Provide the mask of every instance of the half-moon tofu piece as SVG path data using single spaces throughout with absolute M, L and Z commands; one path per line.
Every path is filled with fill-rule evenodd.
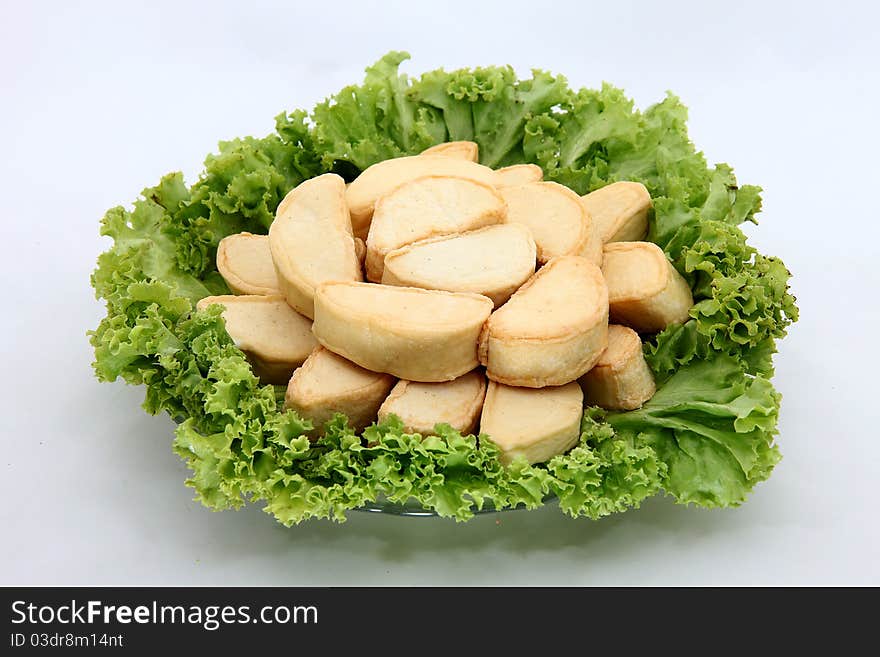
M 463 232 L 503 222 L 506 215 L 506 207 L 504 201 L 494 187 L 467 179 L 443 176 L 426 176 L 402 184 L 387 195 L 378 200 L 366 242 L 367 250 L 365 263 L 367 279 L 376 282 L 382 281 L 385 255 L 391 251 L 416 241 L 433 237 Z
M 615 242 L 605 245 L 604 252 L 603 272 L 608 288 L 611 320 L 615 323 L 627 325 L 639 332 L 653 332 L 660 331 L 673 324 L 680 324 L 689 320 L 689 311 L 694 302 L 689 285 L 673 266 L 659 246 L 649 242 Z
M 441 155 L 415 155 L 381 161 L 365 169 L 347 188 L 346 197 L 350 213 L 351 223 L 356 236 L 366 239 L 368 234 L 375 204 L 381 198 L 403 183 L 429 175 L 458 177 L 493 186 L 497 180 L 495 171 L 485 166 L 467 160 Z
M 295 310 L 310 318 L 314 317 L 313 300 L 315 287 L 327 280 L 361 281 L 363 277 L 345 201 L 345 182 L 337 174 L 325 174 L 301 183 L 282 200 L 269 231 L 269 244 L 279 283 L 287 301 Z
M 536 389 L 513 387 L 490 381 L 483 408 L 480 425 L 480 433 L 485 434 L 500 450 L 499 460 L 507 466 L 518 457 L 523 457 L 531 464 L 543 462 L 567 451 L 577 443 L 580 437 L 583 411 L 583 393 L 576 381 L 563 386 Z
M 496 170 L 497 178 L 496 187 L 518 186 L 534 182 L 538 182 L 543 180 L 543 170 L 538 165 L 532 164 L 519 164 L 505 167 Z
M 313 434 L 320 432 L 324 425 L 337 412 L 347 416 L 351 425 L 359 432 L 376 420 L 379 408 L 394 384 L 394 378 L 388 375 L 369 371 L 319 346 L 309 356 L 303 365 L 295 371 L 289 381 L 285 398 L 285 408 L 294 410 L 301 416 L 312 421 L 314 426 Z
M 407 433 L 418 433 L 424 436 L 433 435 L 437 424 L 445 423 L 464 435 L 473 433 L 477 426 L 486 390 L 486 379 L 481 371 L 475 370 L 451 381 L 439 383 L 424 383 L 401 380 L 395 385 L 390 394 L 379 409 L 378 415 L 380 422 L 393 414 L 400 418 Z
M 203 310 L 213 304 L 220 304 L 225 307 L 222 313 L 227 331 L 237 347 L 243 351 L 251 363 L 255 374 L 263 383 L 286 384 L 295 368 L 299 367 L 317 345 L 311 331 L 311 321 L 293 310 L 282 296 L 224 295 L 203 298 L 197 304 L 197 310 Z
M 626 181 L 620 181 L 608 185 L 581 197 L 582 203 L 593 219 L 603 243 L 626 241 L 638 241 L 644 239 L 648 230 L 648 215 L 652 205 L 651 197 L 646 187 L 641 183 Z
M 592 369 L 579 380 L 584 393 L 585 403 L 609 410 L 633 410 L 639 408 L 655 394 L 656 387 L 653 375 L 644 358 L 641 341 L 637 333 L 630 328 L 618 325 L 609 325 L 608 346 Z
M 456 293 L 364 283 L 328 282 L 318 287 L 315 299 L 315 320 L 312 332 L 322 345 L 369 370 L 388 373 L 402 379 L 424 382 L 450 381 L 478 367 L 478 345 L 481 332 L 493 306 L 491 299 L 476 294 Z
M 478 163 L 479 157 L 479 148 L 477 143 L 470 141 L 454 141 L 437 144 L 422 151 L 421 155 L 437 155 L 456 158 Z
M 282 294 L 271 255 L 268 236 L 244 232 L 225 236 L 218 244 L 216 262 L 218 271 L 234 294 L 241 295 L 277 295 Z
M 456 292 L 469 292 L 489 297 L 498 308 L 535 272 L 536 248 L 529 229 L 521 224 L 498 224 L 473 231 L 419 241 L 390 252 L 385 256 L 382 284 Z
M 574 381 L 591 369 L 607 345 L 608 313 L 608 294 L 601 270 L 586 259 L 578 256 L 563 256 L 551 260 L 517 291 L 506 304 L 493 313 L 489 320 L 480 355 L 489 379 L 513 386 L 536 388 L 561 385 Z
M 601 264 L 602 244 L 591 218 L 584 207 L 579 196 L 567 187 L 554 182 L 544 181 L 509 187 L 502 187 L 498 190 L 507 204 L 507 222 L 524 224 L 530 229 L 537 246 L 537 256 L 539 264 L 544 264 L 554 257 L 565 255 L 584 256 L 597 265 Z

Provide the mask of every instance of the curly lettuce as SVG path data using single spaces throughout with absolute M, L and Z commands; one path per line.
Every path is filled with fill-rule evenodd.
M 465 521 L 482 508 L 536 507 L 554 497 L 564 514 L 596 518 L 638 507 L 645 498 L 665 491 L 681 503 L 711 507 L 739 505 L 756 483 L 768 477 L 780 454 L 773 443 L 780 398 L 769 382 L 776 342 L 798 316 L 785 265 L 750 248 L 739 226 L 760 211 L 760 188 L 738 184 L 728 165 L 709 166 L 687 137 L 685 107 L 672 95 L 641 113 L 620 89 L 571 90 L 564 78 L 539 71 L 520 81 L 508 66 L 429 72 L 412 79 L 398 71 L 407 54 L 393 51 L 369 68 L 363 84 L 347 87 L 307 113 L 299 110 L 278 115 L 273 135 L 222 142 L 196 182 L 188 187 L 179 173 L 168 174 L 129 208 L 109 209 L 100 228 L 114 243 L 100 258 L 91 281 L 108 312 L 91 336 L 98 379 L 144 385 L 148 413 L 167 412 L 180 421 L 173 446 L 193 472 L 188 482 L 202 503 L 214 509 L 236 508 L 248 501 L 263 502 L 265 511 L 287 526 L 313 517 L 344 521 L 346 512 L 376 500 L 412 501 L 443 516 Z M 217 242 L 227 234 L 242 231 L 265 233 L 284 194 L 303 180 L 329 170 L 350 178 L 378 160 L 416 153 L 435 143 L 461 138 L 478 142 L 482 163 L 492 166 L 534 161 L 547 175 L 582 194 L 619 179 L 643 181 L 656 201 L 649 234 L 691 284 L 696 302 L 689 321 L 646 340 L 645 354 L 658 380 L 658 394 L 641 409 L 621 414 L 586 408 L 580 441 L 571 451 L 536 466 L 519 460 L 503 468 L 488 437 L 461 434 L 440 424 L 435 437 L 407 434 L 395 418 L 356 434 L 341 414 L 325 426 L 320 440 L 309 442 L 310 422 L 282 408 L 276 387 L 261 385 L 226 332 L 218 307 L 195 313 L 197 299 L 228 291 L 214 264 Z

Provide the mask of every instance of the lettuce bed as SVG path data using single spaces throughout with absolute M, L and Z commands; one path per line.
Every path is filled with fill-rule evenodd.
M 641 112 L 614 86 L 573 91 L 564 78 L 535 70 L 531 79 L 518 80 L 508 67 L 432 71 L 412 80 L 397 72 L 406 53 L 390 53 L 368 69 L 364 85 L 347 87 L 308 114 L 299 110 L 276 117 L 276 132 L 260 140 L 250 137 L 221 143 L 217 154 L 209 155 L 199 181 L 187 188 L 180 173 L 171 173 L 143 192 L 131 210 L 116 206 L 102 220 L 101 233 L 114 239 L 91 278 L 98 297 L 106 301 L 107 315 L 91 334 L 97 378 L 145 385 L 145 410 L 180 418 L 173 447 L 194 472 L 189 482 L 201 502 L 214 509 L 237 508 L 247 500 L 265 502 L 265 510 L 287 526 L 315 516 L 344 521 L 346 511 L 381 497 L 400 502 L 413 498 L 439 514 L 465 520 L 483 506 L 533 508 L 553 494 L 566 514 L 595 518 L 639 506 L 643 499 L 664 491 L 681 503 L 712 507 L 739 505 L 756 483 L 766 479 L 781 456 L 773 443 L 780 398 L 769 381 L 775 344 L 798 314 L 788 286 L 789 273 L 780 260 L 756 253 L 738 227 L 760 210 L 760 187 L 738 184 L 729 165 L 709 166 L 687 137 L 685 107 L 672 95 Z M 645 343 L 646 357 L 658 380 L 658 394 L 640 410 L 618 414 L 586 409 L 579 446 L 543 465 L 500 467 L 492 443 L 447 430 L 426 439 L 407 434 L 392 420 L 356 435 L 339 414 L 314 445 L 302 433 L 312 425 L 280 406 L 283 389 L 259 385 L 242 353 L 231 342 L 216 308 L 196 313 L 193 306 L 200 297 L 228 292 L 214 265 L 215 248 L 222 236 L 241 231 L 265 233 L 281 198 L 300 181 L 330 170 L 349 178 L 376 161 L 417 152 L 445 140 L 476 140 L 483 164 L 495 167 L 524 162 L 539 163 L 546 176 L 583 194 L 618 179 L 644 182 L 656 201 L 648 239 L 661 246 L 693 287 L 696 303 L 686 324 L 666 330 Z

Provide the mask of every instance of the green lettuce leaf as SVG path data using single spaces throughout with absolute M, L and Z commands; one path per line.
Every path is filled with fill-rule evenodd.
M 618 88 L 571 91 L 563 78 L 536 71 L 529 80 L 517 80 L 509 66 L 429 72 L 412 81 L 397 71 L 406 53 L 390 53 L 368 70 L 364 84 L 348 87 L 307 114 L 298 110 L 278 115 L 273 135 L 222 142 L 197 181 L 188 187 L 179 173 L 168 174 L 129 208 L 112 208 L 100 228 L 114 243 L 99 259 L 91 281 L 108 314 L 91 334 L 97 378 L 145 385 L 147 412 L 166 412 L 180 421 L 173 446 L 194 473 L 188 482 L 204 505 L 220 510 L 262 500 L 265 510 L 286 525 L 312 518 L 345 519 L 345 512 L 378 499 L 417 503 L 444 516 L 465 521 L 482 508 L 537 507 L 553 497 L 566 514 L 596 518 L 635 507 L 662 488 L 682 502 L 711 506 L 740 504 L 751 487 L 768 475 L 779 455 L 772 443 L 779 400 L 768 381 L 776 342 L 798 316 L 784 264 L 749 247 L 738 224 L 753 220 L 761 205 L 758 187 L 738 185 L 729 166 L 709 167 L 686 135 L 686 110 L 673 95 L 640 113 Z M 225 235 L 239 231 L 266 232 L 280 199 L 302 180 L 332 169 L 349 177 L 378 160 L 415 152 L 450 138 L 478 141 L 483 163 L 495 166 L 527 161 L 543 165 L 547 177 L 585 193 L 615 180 L 630 179 L 646 183 L 655 200 L 649 238 L 659 244 L 692 286 L 696 302 L 689 321 L 646 340 L 645 354 L 658 380 L 658 394 L 639 411 L 607 415 L 593 408 L 585 411 L 580 442 L 572 450 L 538 466 L 519 461 L 502 468 L 489 436 L 464 436 L 442 425 L 432 437 L 405 434 L 395 417 L 356 435 L 339 414 L 315 443 L 306 438 L 313 425 L 283 408 L 283 388 L 261 385 L 228 335 L 218 308 L 194 312 L 198 298 L 228 291 L 214 264 L 217 243 Z
M 748 376 L 735 358 L 719 354 L 711 360 L 695 362 L 677 371 L 640 410 L 623 413 L 610 413 L 606 419 L 618 435 L 651 447 L 666 466 L 663 488 L 681 503 L 712 507 L 740 505 L 755 484 L 766 479 L 780 458 L 779 450 L 773 443 L 779 407 L 780 397 L 765 378 Z

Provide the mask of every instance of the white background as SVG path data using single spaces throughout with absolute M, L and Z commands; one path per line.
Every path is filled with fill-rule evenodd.
M 877 12 L 870 3 L 621 3 L 418 2 L 218 3 L 16 3 L 3 0 L 0 18 L 0 164 L 3 296 L 0 387 L 0 584 L 880 584 L 878 510 L 880 467 L 878 328 L 878 88 Z M 523 75 L 533 66 L 565 74 L 573 86 L 615 82 L 643 108 L 673 89 L 691 109 L 691 135 L 710 160 L 733 163 L 740 180 L 765 186 L 763 222 L 749 233 L 761 251 L 784 257 L 803 314 L 778 354 L 776 384 L 784 395 L 779 440 L 785 460 L 741 509 L 711 512 L 678 507 L 665 499 L 650 500 L 641 510 L 595 522 L 564 518 L 556 508 L 483 517 L 467 524 L 354 513 L 344 526 L 319 520 L 286 530 L 257 508 L 214 514 L 191 501 L 186 469 L 171 450 L 172 422 L 141 412 L 142 389 L 94 381 L 86 334 L 104 313 L 87 282 L 97 256 L 109 244 L 98 236 L 98 219 L 108 207 L 129 201 L 168 170 L 182 170 L 191 182 L 219 138 L 268 133 L 281 109 L 307 108 L 344 85 L 360 81 L 363 68 L 392 48 L 412 52 L 406 71 L 510 63 Z

